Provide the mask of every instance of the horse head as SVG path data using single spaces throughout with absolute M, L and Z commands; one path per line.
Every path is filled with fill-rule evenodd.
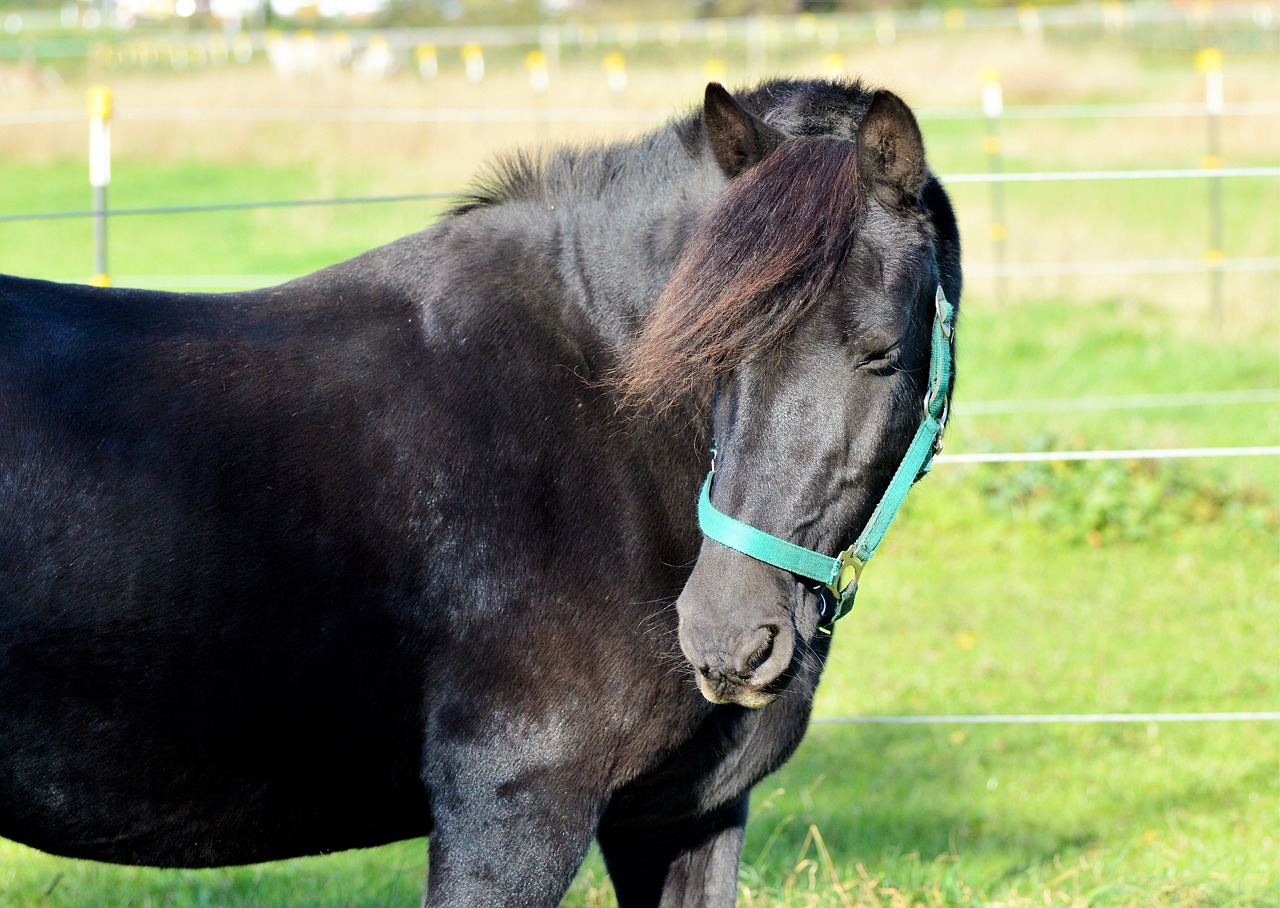
M 894 478 L 927 416 L 932 359 L 937 359 L 937 327 L 946 309 L 946 398 L 950 382 L 950 306 L 944 299 L 937 255 L 936 216 L 926 203 L 928 175 L 920 131 L 908 107 L 890 92 L 875 92 L 852 139 L 830 136 L 789 136 L 768 125 L 717 85 L 709 86 L 702 120 L 707 149 L 729 184 L 695 227 L 640 343 L 652 351 L 687 359 L 685 373 L 715 386 L 710 415 L 717 453 L 704 493 L 703 513 L 826 559 L 845 550 L 868 524 Z M 839 607 L 851 604 L 853 575 L 830 583 L 748 547 L 727 544 L 703 522 L 705 536 L 693 570 L 677 601 L 680 645 L 707 700 L 760 708 L 776 699 L 807 660 L 826 653 L 821 635 Z M 945 418 L 945 400 L 932 408 L 938 433 Z

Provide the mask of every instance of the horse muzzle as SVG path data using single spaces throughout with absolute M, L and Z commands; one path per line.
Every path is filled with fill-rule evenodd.
M 700 632 L 696 627 L 682 620 L 680 636 L 682 649 L 695 670 L 699 690 L 708 701 L 719 704 L 734 703 L 751 708 L 762 708 L 777 699 L 790 679 L 788 673 L 795 647 L 795 636 L 789 622 L 769 621 L 735 634 Z

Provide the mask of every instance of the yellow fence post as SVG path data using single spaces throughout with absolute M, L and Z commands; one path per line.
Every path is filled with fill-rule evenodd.
M 1197 69 L 1204 74 L 1206 82 L 1206 109 L 1208 129 L 1208 151 L 1202 161 L 1202 168 L 1219 171 L 1223 165 L 1223 153 L 1221 137 L 1221 121 L 1225 106 L 1223 80 L 1223 55 L 1219 49 L 1210 47 L 1198 51 L 1195 60 Z M 1222 325 L 1223 275 L 1222 265 L 1224 257 L 1223 196 L 1221 178 L 1216 176 L 1208 179 L 1209 227 L 1209 243 L 1204 256 L 1205 265 L 1209 268 L 1211 317 L 1215 328 L 1220 329 Z
M 1025 38 L 1038 40 L 1043 37 L 1041 16 L 1037 7 L 1034 3 L 1025 1 L 1019 3 L 1016 9 L 1017 20 Z
M 438 73 L 438 54 L 434 45 L 424 44 L 416 47 L 415 56 L 420 77 L 427 82 L 433 81 Z
M 535 50 L 528 53 L 525 60 L 530 79 L 530 86 L 535 94 L 541 96 L 548 91 L 550 83 L 549 67 L 546 54 L 541 50 Z
M 89 174 L 93 197 L 94 227 L 94 271 L 90 282 L 95 286 L 104 287 L 110 284 L 106 261 L 106 223 L 107 191 L 110 181 L 110 140 L 109 123 L 111 115 L 112 97 L 110 90 L 104 86 L 92 86 L 87 93 L 90 141 L 89 150 Z
M 1002 145 L 1000 131 L 1000 121 L 1003 111 L 1003 92 L 996 67 L 987 66 L 982 70 L 982 105 L 986 123 L 986 133 L 983 145 L 987 160 L 989 173 L 997 178 L 1002 172 Z M 989 229 L 989 237 L 992 245 L 996 274 L 996 295 L 998 303 L 1003 303 L 1005 298 L 1005 281 L 1003 272 L 1005 264 L 1007 232 L 1002 182 L 995 178 L 991 183 L 992 220 Z
M 612 52 L 605 55 L 602 62 L 606 75 L 607 86 L 617 100 L 627 88 L 628 82 L 625 56 L 619 52 Z
M 485 74 L 485 63 L 483 50 L 479 44 L 466 44 L 461 50 L 461 54 L 464 64 L 466 78 L 469 83 L 478 85 L 483 81 Z

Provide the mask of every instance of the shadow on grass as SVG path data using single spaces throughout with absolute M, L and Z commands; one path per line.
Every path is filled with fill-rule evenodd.
M 900 891 L 917 900 L 972 906 L 996 899 L 1018 905 L 1030 894 L 1066 888 L 1065 896 L 1103 904 L 1176 904 L 1180 894 L 1216 890 L 1195 904 L 1246 903 L 1270 883 L 1261 878 L 1237 885 L 1221 861 L 1260 866 L 1266 856 L 1247 841 L 1266 826 L 1267 803 L 1273 803 L 1274 740 L 1220 740 L 1220 734 L 1190 728 L 1161 734 L 1158 744 L 1170 750 L 1170 763 L 1149 759 L 1143 748 L 1153 743 L 1141 728 L 1123 732 L 1088 729 L 958 730 L 952 727 L 815 726 L 792 763 L 757 787 L 744 855 L 743 878 L 760 905 L 784 904 L 779 894 L 794 884 L 805 862 L 840 880 L 876 879 L 869 891 Z M 168 871 L 120 867 L 54 858 L 0 841 L 0 908 L 67 908 L 84 905 L 255 908 L 364 908 L 417 905 L 425 873 L 426 843 L 417 840 L 370 850 L 224 870 Z M 596 854 L 567 903 L 576 906 L 613 904 Z M 1193 842 L 1174 852 L 1169 817 L 1181 817 Z M 1246 816 L 1239 809 L 1252 792 L 1263 792 L 1265 799 Z M 844 904 L 834 896 L 794 904 Z M 1230 763 L 1229 754 L 1254 754 Z
M 818 827 L 837 866 L 884 864 L 909 854 L 923 864 L 960 855 L 983 864 L 1026 864 L 1086 848 L 1098 838 L 1090 824 L 1079 825 L 1028 816 L 1021 810 L 1010 816 L 1000 809 L 999 781 L 990 775 L 982 749 L 954 745 L 937 729 L 825 726 L 813 729 L 796 758 L 757 789 L 744 859 L 764 867 L 784 864 L 800 851 L 810 826 Z
M 744 856 L 748 877 L 773 888 L 795 870 L 814 828 L 821 834 L 833 874 L 845 880 L 866 872 L 919 897 L 945 892 L 953 885 L 985 900 L 1007 900 L 1008 893 L 1049 887 L 1064 878 L 1082 896 L 1087 878 L 1094 887 L 1148 883 L 1172 893 L 1211 887 L 1235 898 L 1275 886 L 1268 863 L 1276 742 L 1266 729 L 1181 728 L 1152 737 L 1145 725 L 1127 729 L 1070 728 L 964 729 L 953 727 L 817 726 L 791 762 L 757 788 Z

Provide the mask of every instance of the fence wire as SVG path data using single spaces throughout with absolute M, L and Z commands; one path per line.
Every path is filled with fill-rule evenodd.
M 44 220 L 208 212 L 335 205 L 388 203 L 455 199 L 460 193 L 416 193 L 409 194 L 319 198 L 307 199 L 128 208 L 107 208 L 102 211 L 84 210 L 49 212 L 34 212 L 0 215 L 0 223 Z M 977 184 L 1031 182 L 1082 182 L 1087 181 L 1264 178 L 1280 177 L 1280 167 L 1243 167 L 1239 168 L 1201 168 L 1145 170 L 1067 171 L 996 173 L 965 173 L 940 176 L 943 184 Z M 1247 270 L 1269 270 L 1280 260 L 1274 259 L 1241 259 L 1262 264 Z M 1026 267 L 1067 267 L 1051 263 L 1032 263 Z
M 1259 711 L 1255 712 L 1218 712 L 1184 713 L 1175 712 L 1143 713 L 1030 714 L 950 715 L 882 715 L 815 717 L 810 722 L 816 725 L 1037 725 L 1045 724 L 1200 723 L 1252 722 L 1280 722 L 1280 711 Z
M 602 108 L 573 107 L 456 109 L 444 108 L 367 108 L 356 110 L 341 108 L 149 108 L 122 106 L 112 115 L 114 120 L 144 122 L 287 122 L 444 124 L 467 123 L 660 123 L 672 117 L 671 109 L 622 106 Z M 1207 116 L 1204 103 L 1128 104 L 1098 104 L 1072 105 L 1026 105 L 1003 107 L 1002 120 L 1148 119 L 1197 118 Z M 0 125 L 32 125 L 86 121 L 83 109 L 66 109 L 49 111 L 20 111 L 0 113 Z M 918 120 L 986 122 L 990 117 L 975 108 L 923 108 L 917 109 Z M 1280 115 L 1280 103 L 1262 101 L 1225 104 L 1214 116 L 1235 117 L 1267 117 Z
M 1150 394 L 1089 396 L 967 401 L 958 401 L 952 405 L 953 412 L 967 416 L 984 415 L 1082 411 L 1101 411 L 1119 409 L 1175 408 L 1188 407 L 1280 403 L 1280 388 L 1216 391 L 1176 392 Z
M 1182 448 L 1080 450 L 1013 452 L 979 452 L 955 454 L 939 454 L 933 459 L 936 464 L 977 464 L 1120 460 L 1154 460 L 1280 456 L 1280 445 L 1272 446 L 1206 447 Z

